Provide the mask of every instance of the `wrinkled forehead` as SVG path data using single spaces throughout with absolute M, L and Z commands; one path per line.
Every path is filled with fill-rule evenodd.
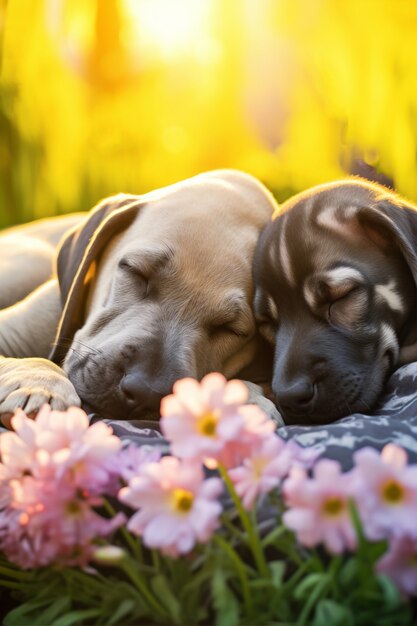
M 99 261 L 96 276 L 96 285 L 100 288 L 111 282 L 121 259 L 125 260 L 142 275 L 157 277 L 159 282 L 172 291 L 181 290 L 183 297 L 187 293 L 200 294 L 200 298 L 222 299 L 228 290 L 239 289 L 248 300 L 252 291 L 251 262 L 258 233 L 258 229 L 251 226 L 236 228 L 218 215 L 204 211 L 200 212 L 185 210 L 178 206 L 173 212 L 163 203 L 158 202 L 155 206 L 144 207 L 129 229 L 117 235 L 111 240 Z

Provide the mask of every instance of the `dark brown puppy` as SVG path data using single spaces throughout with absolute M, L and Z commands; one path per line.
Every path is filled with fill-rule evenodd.
M 255 256 L 254 272 L 256 285 L 255 308 L 261 331 L 275 346 L 274 376 L 272 385 L 277 405 L 287 423 L 326 423 L 354 412 L 368 412 L 375 403 L 389 374 L 400 365 L 417 359 L 417 212 L 414 206 L 384 187 L 356 178 L 319 186 L 295 196 L 282 205 L 261 235 Z

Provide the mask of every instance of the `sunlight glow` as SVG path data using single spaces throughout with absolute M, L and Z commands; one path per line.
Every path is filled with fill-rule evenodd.
M 170 60 L 185 55 L 190 56 L 204 44 L 204 39 L 207 38 L 210 21 L 210 11 L 213 0 L 123 0 L 124 12 L 128 22 L 126 27 L 125 40 L 131 48 L 139 48 L 149 54 L 158 56 L 165 60 Z

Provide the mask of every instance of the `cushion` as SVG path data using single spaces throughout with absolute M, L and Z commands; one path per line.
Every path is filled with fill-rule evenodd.
M 318 446 L 322 452 L 322 456 L 339 461 L 345 471 L 352 467 L 354 451 L 367 445 L 380 450 L 388 443 L 392 442 L 404 448 L 408 452 L 409 462 L 417 463 L 417 362 L 403 366 L 395 371 L 388 381 L 385 391 L 378 405 L 371 414 L 354 413 L 335 422 L 324 426 L 282 426 L 277 428 L 277 433 L 286 440 L 293 439 L 303 447 Z M 105 420 L 122 440 L 134 442 L 138 445 L 160 446 L 164 453 L 168 450 L 168 446 L 154 422 Z M 91 422 L 101 418 L 96 415 L 90 415 Z

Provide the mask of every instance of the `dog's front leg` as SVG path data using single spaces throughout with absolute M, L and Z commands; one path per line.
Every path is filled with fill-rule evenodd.
M 80 400 L 73 386 L 62 369 L 50 361 L 42 358 L 26 358 L 20 359 L 0 357 L 0 417 L 2 422 L 6 427 L 10 427 L 10 420 L 16 409 L 21 408 L 30 416 L 34 416 L 43 404 L 48 403 L 54 410 L 64 410 L 71 406 L 80 406 Z
M 49 403 L 53 409 L 62 410 L 74 405 L 79 406 L 80 400 L 73 386 L 62 369 L 45 358 L 50 352 L 55 335 L 61 311 L 57 280 L 51 280 L 38 288 L 24 300 L 0 312 L 0 365 L 0 418 L 6 427 L 10 427 L 10 420 L 16 408 L 23 408 L 27 414 L 34 415 L 44 403 Z

